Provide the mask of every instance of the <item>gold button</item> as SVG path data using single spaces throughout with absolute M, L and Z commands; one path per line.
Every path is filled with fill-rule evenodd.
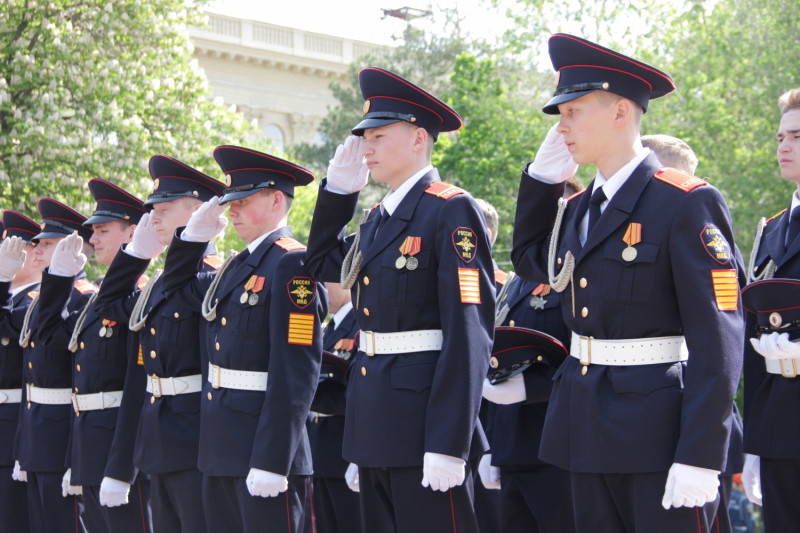
M 32 368 L 32 362 L 29 362 L 29 369 Z
M 370 314 L 368 309 L 366 308 L 364 308 L 363 311 L 366 316 L 370 316 L 368 315 Z
M 150 357 L 153 359 L 155 359 L 157 355 L 155 351 L 151 351 L 150 353 Z
M 154 328 L 150 328 L 150 331 L 151 335 L 155 335 L 156 334 L 156 330 Z
M 81 370 L 81 368 L 79 364 L 75 367 L 77 367 L 77 371 L 80 372 Z
M 584 318 L 588 316 L 588 308 L 584 307 L 581 311 L 581 314 Z
M 150 403 L 153 404 L 155 403 L 155 398 L 156 397 L 152 396 L 151 397 Z
M 580 280 L 580 287 L 585 289 L 588 283 L 588 282 L 585 277 Z
M 367 375 L 367 371 L 365 367 L 362 367 L 361 371 L 362 375 L 362 376 L 366 376 Z
M 588 371 L 588 366 L 583 366 L 581 371 L 582 375 L 586 375 Z
M 174 317 L 177 318 L 179 318 L 180 315 L 177 311 L 175 314 L 174 312 Z
M 76 394 L 79 393 L 79 390 L 76 386 L 75 388 L 75 392 Z
M 364 276 L 363 281 L 365 285 L 369 285 L 370 281 L 368 277 L 366 276 Z
M 557 259 L 557 264 L 560 264 L 558 265 L 562 264 L 562 259 L 560 258 Z
M 80 348 L 83 349 L 84 349 L 85 345 L 84 342 L 81 342 L 80 344 Z
M 220 344 L 217 342 L 215 345 L 217 351 L 221 350 L 220 349 Z
M 222 317 L 221 322 L 222 325 L 225 326 L 227 322 L 226 318 L 224 317 Z
M 542 357 L 541 355 L 537 357 L 537 361 L 542 361 L 543 359 L 543 355 Z
M 516 321 L 512 320 L 509 322 L 509 326 L 511 327 L 515 327 L 515 322 Z
M 208 400 L 212 400 L 213 397 L 211 392 L 210 392 L 207 394 Z
M 35 344 L 36 343 L 32 342 L 30 344 L 32 348 L 35 348 Z

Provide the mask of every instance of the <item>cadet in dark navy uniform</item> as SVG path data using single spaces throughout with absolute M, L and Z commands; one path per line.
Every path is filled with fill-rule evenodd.
M 68 351 L 49 347 L 31 339 L 37 328 L 39 283 L 43 269 L 48 268 L 58 242 L 74 232 L 87 232 L 81 225 L 87 218 L 67 206 L 49 198 L 39 200 L 38 206 L 43 222 L 40 226 L 21 214 L 8 210 L 3 213 L 8 233 L 36 245 L 30 253 L 32 260 L 17 274 L 37 283 L 28 287 L 23 299 L 11 298 L 13 292 L 0 288 L 0 293 L 7 294 L 7 303 L 3 310 L 2 335 L 8 341 L 24 348 L 22 400 L 20 406 L 20 422 L 15 446 L 18 462 L 28 481 L 28 511 L 32 531 L 60 532 L 67 530 L 83 530 L 81 519 L 80 487 L 69 487 L 69 469 L 65 465 L 70 435 L 71 389 L 71 355 Z M 95 289 L 85 278 L 85 273 L 81 270 L 69 289 L 71 310 L 85 303 Z
M 168 303 L 163 292 L 163 284 L 158 271 L 144 287 L 131 292 L 131 288 L 144 273 L 152 259 L 163 252 L 169 244 L 176 229 L 186 225 L 193 212 L 212 197 L 221 196 L 224 184 L 170 157 L 157 154 L 148 162 L 154 190 L 143 206 L 153 210 L 142 217 L 134 232 L 132 243 L 116 256 L 109 269 L 95 303 L 98 315 L 138 332 L 137 350 L 129 354 L 128 369 L 112 453 L 133 448 L 134 466 L 150 476 L 154 532 L 203 533 L 206 529 L 202 500 L 202 473 L 197 469 L 200 423 L 200 394 L 208 364 L 202 317 L 199 312 Z M 202 272 L 214 272 L 222 265 L 213 244 L 209 244 L 203 259 Z
M 328 292 L 329 310 L 333 315 L 323 330 L 323 357 L 319 383 L 307 422 L 307 427 L 314 468 L 311 487 L 311 495 L 305 507 L 306 519 L 306 532 L 355 533 L 361 531 L 359 497 L 348 485 L 344 477 L 350 465 L 342 456 L 342 446 L 345 418 L 345 397 L 346 381 L 344 377 L 357 350 L 358 328 L 349 291 L 342 288 L 339 283 L 330 282 L 326 284 Z
M 441 182 L 430 160 L 437 135 L 461 128 L 461 117 L 438 99 L 389 71 L 368 67 L 358 75 L 365 102 L 363 119 L 336 153 L 320 190 L 309 238 L 308 263 L 310 271 L 327 281 L 340 281 L 350 289 L 360 333 L 359 352 L 353 361 L 348 384 L 343 454 L 347 460 L 358 465 L 363 530 L 369 532 L 478 531 L 472 503 L 473 481 L 469 460 L 488 449 L 478 417 L 482 380 L 486 373 L 492 340 L 495 290 L 490 243 L 481 212 L 473 198 L 460 188 Z M 368 169 L 375 180 L 392 187 L 380 205 L 363 213 L 357 235 L 344 238 L 344 228 L 355 212 L 360 190 L 366 183 Z
M 304 269 L 305 247 L 291 237 L 291 229 L 286 224 L 295 188 L 314 181 L 311 172 L 287 161 L 241 147 L 223 146 L 214 150 L 214 157 L 227 177 L 223 199 L 212 198 L 193 214 L 186 228 L 179 228 L 167 254 L 163 289 L 170 303 L 203 312 L 210 367 L 201 397 L 201 422 L 199 468 L 203 473 L 203 496 L 209 532 L 297 531 L 301 528 L 307 478 L 312 472 L 311 456 L 305 426 L 305 422 L 318 381 L 322 348 L 321 321 L 327 313 L 327 295 Z M 238 236 L 249 244 L 241 254 L 231 256 L 216 274 L 202 271 L 202 260 L 209 241 L 223 230 L 227 222 L 222 213 L 230 205 L 229 213 Z
M 149 481 L 132 467 L 133 457 L 130 449 L 123 455 L 110 453 L 122 397 L 129 351 L 133 350 L 126 325 L 100 318 L 94 304 L 96 294 L 79 309 L 69 310 L 70 288 L 87 259 L 83 251 L 83 239 L 78 232 L 59 242 L 49 268 L 43 275 L 38 331 L 34 332 L 34 340 L 53 348 L 68 349 L 73 353 L 72 382 L 72 407 L 73 411 L 68 464 L 71 468 L 70 484 L 83 487 L 86 526 L 92 533 L 106 531 L 111 533 L 149 531 Z M 123 243 L 129 242 L 136 224 L 145 211 L 140 200 L 108 181 L 93 178 L 88 185 L 96 201 L 92 216 L 82 224 L 93 230 L 90 242 L 94 245 L 97 261 L 106 267 L 110 265 Z M 133 291 L 136 286 L 133 282 L 129 290 Z
M 498 383 L 484 382 L 484 397 L 494 403 L 491 412 L 491 452 L 482 459 L 480 471 L 484 486 L 500 488 L 502 533 L 537 532 L 569 533 L 575 530 L 569 472 L 539 459 L 539 447 L 552 386 L 552 378 L 567 354 L 571 334 L 562 317 L 558 293 L 547 284 L 531 283 L 512 275 L 498 298 L 497 329 L 493 353 L 501 353 L 489 362 L 495 372 L 499 370 L 497 362 L 525 346 L 534 345 L 544 337 L 531 333 L 514 331 L 520 328 L 542 332 L 557 339 L 561 345 L 543 343 L 544 353 L 531 354 L 534 362 Z M 508 338 L 501 338 L 501 331 Z
M 521 178 L 512 255 L 517 273 L 525 280 L 549 284 L 560 294 L 564 320 L 572 332 L 571 354 L 556 372 L 539 454 L 540 459 L 570 471 L 577 531 L 708 531 L 717 510 L 719 475 L 725 465 L 733 416 L 731 408 L 739 379 L 743 330 L 729 210 L 719 192 L 702 180 L 674 169 L 662 169 L 656 157 L 639 141 L 639 122 L 650 101 L 675 90 L 671 78 L 657 69 L 577 37 L 557 33 L 549 41 L 551 61 L 558 72 L 556 93 L 543 111 L 561 116 Z M 599 171 L 586 192 L 568 200 L 561 199 L 565 179 L 575 172 L 578 164 L 595 164 Z
M 800 318 L 797 287 L 800 279 L 800 160 L 800 87 L 784 93 L 779 100 L 782 115 L 777 135 L 778 143 L 777 156 L 782 177 L 796 185 L 787 209 L 759 223 L 748 270 L 749 279 L 755 283 L 742 292 L 747 318 L 745 350 L 745 445 L 746 459 L 742 480 L 748 499 L 763 506 L 765 531 L 800 531 L 800 507 L 796 504 L 800 482 L 800 419 L 793 408 L 800 403 L 800 380 L 796 377 L 800 368 Z M 767 283 L 772 278 L 776 278 L 774 283 Z

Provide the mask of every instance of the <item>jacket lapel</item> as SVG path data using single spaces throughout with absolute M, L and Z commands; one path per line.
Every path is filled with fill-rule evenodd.
M 774 262 L 778 265 L 782 263 L 786 250 L 785 244 L 786 234 L 788 230 L 789 216 L 787 216 L 788 209 L 780 218 L 774 229 L 764 237 L 764 240 L 770 256 Z
M 35 284 L 28 287 L 23 291 L 21 291 L 12 298 L 12 307 L 15 308 L 19 306 L 21 301 L 26 297 L 29 292 L 34 291 L 40 291 L 40 283 Z
M 245 282 L 262 260 L 275 241 L 283 237 L 292 237 L 291 227 L 285 226 L 271 233 L 247 258 L 244 262 L 236 265 L 232 271 L 223 273 L 225 278 L 221 283 L 216 298 L 221 300 L 238 287 L 244 287 Z
M 594 179 L 583 194 L 576 200 L 575 215 L 565 224 L 564 233 L 564 242 L 568 250 L 572 251 L 574 256 L 578 256 L 581 249 L 580 238 L 579 234 L 581 221 L 587 212 L 591 197 L 591 192 L 594 186 Z

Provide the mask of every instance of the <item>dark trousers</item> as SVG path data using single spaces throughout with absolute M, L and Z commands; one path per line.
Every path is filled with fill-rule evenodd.
M 577 533 L 710 533 L 719 503 L 719 497 L 702 508 L 688 507 L 664 509 L 661 504 L 664 493 L 668 472 L 620 474 L 593 474 L 571 473 L 574 513 Z
M 474 509 L 480 533 L 500 533 L 501 526 L 500 491 L 495 489 L 487 489 L 483 484 L 479 475 L 474 475 Z M 473 472 L 477 472 L 480 461 L 480 456 L 470 460 Z
M 763 511 L 764 529 L 767 533 L 792 532 L 800 531 L 800 461 L 772 459 L 761 457 L 761 484 L 763 500 Z
M 275 497 L 267 498 L 251 496 L 246 486 L 246 477 L 232 477 L 204 476 L 202 486 L 208 533 L 295 533 L 301 530 L 302 524 L 303 504 L 306 494 L 306 484 L 307 476 L 289 476 L 288 490 Z
M 40 472 L 27 472 L 28 509 L 31 531 L 35 533 L 60 533 L 69 532 L 84 533 L 85 529 L 81 520 L 82 510 L 82 498 L 75 496 L 62 497 L 61 483 L 64 473 Z
M 728 511 L 732 495 L 732 484 L 733 482 L 732 475 L 720 475 L 720 484 L 719 488 L 720 500 L 715 520 L 715 524 L 713 524 L 711 529 L 712 533 L 732 533 L 732 526 L 729 511 Z
M 311 490 L 310 496 L 307 500 L 308 504 L 305 509 L 307 526 L 306 533 L 357 533 L 361 531 L 361 524 L 359 494 L 349 489 L 344 478 L 313 477 L 310 484 Z
M 27 533 L 30 531 L 29 526 L 29 518 L 27 512 L 28 506 L 27 483 L 14 481 L 11 477 L 13 470 L 13 466 L 2 466 L 0 469 L 0 533 Z
M 501 479 L 501 495 L 502 533 L 575 533 L 570 475 L 569 472 L 551 465 L 531 465 L 515 467 L 500 467 Z
M 466 475 L 464 483 L 446 492 L 434 491 L 421 485 L 422 477 L 422 467 L 386 468 L 359 468 L 359 479 L 363 533 L 478 533 L 478 526 L 473 507 L 473 494 L 474 482 L 469 462 L 465 465 Z
M 149 508 L 150 492 L 150 482 L 140 476 L 131 485 L 128 504 L 115 507 L 101 506 L 99 500 L 100 486 L 83 486 L 83 498 L 85 509 L 84 520 L 88 533 L 152 533 L 152 528 Z
M 152 474 L 150 482 L 151 488 L 151 506 L 153 518 L 153 533 L 207 533 L 202 497 L 202 474 L 197 468 L 161 474 Z

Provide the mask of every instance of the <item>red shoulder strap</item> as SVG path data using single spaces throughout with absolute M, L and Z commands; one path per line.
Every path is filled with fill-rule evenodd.
M 275 245 L 289 252 L 297 250 L 302 250 L 306 249 L 305 245 L 294 239 L 290 237 L 284 237 L 275 241 Z
M 431 183 L 426 189 L 425 192 L 446 200 L 448 200 L 457 195 L 462 194 L 466 191 L 460 188 L 441 181 Z
M 499 285 L 504 285 L 507 280 L 508 276 L 509 275 L 505 272 L 501 270 L 495 270 L 494 274 L 496 283 L 501 284 Z
M 655 173 L 654 177 L 677 188 L 682 190 L 687 193 L 701 186 L 708 185 L 705 181 L 689 174 L 673 168 L 664 168 Z
M 139 278 L 137 282 L 137 288 L 141 290 L 146 286 L 149 281 L 149 277 L 144 274 L 139 277 Z
M 209 255 L 204 258 L 203 262 L 207 265 L 215 270 L 219 270 L 224 262 L 216 255 Z
M 93 292 L 97 290 L 95 286 L 84 278 L 80 278 L 74 282 L 74 288 L 80 292 L 81 294 L 85 294 L 89 292 Z

